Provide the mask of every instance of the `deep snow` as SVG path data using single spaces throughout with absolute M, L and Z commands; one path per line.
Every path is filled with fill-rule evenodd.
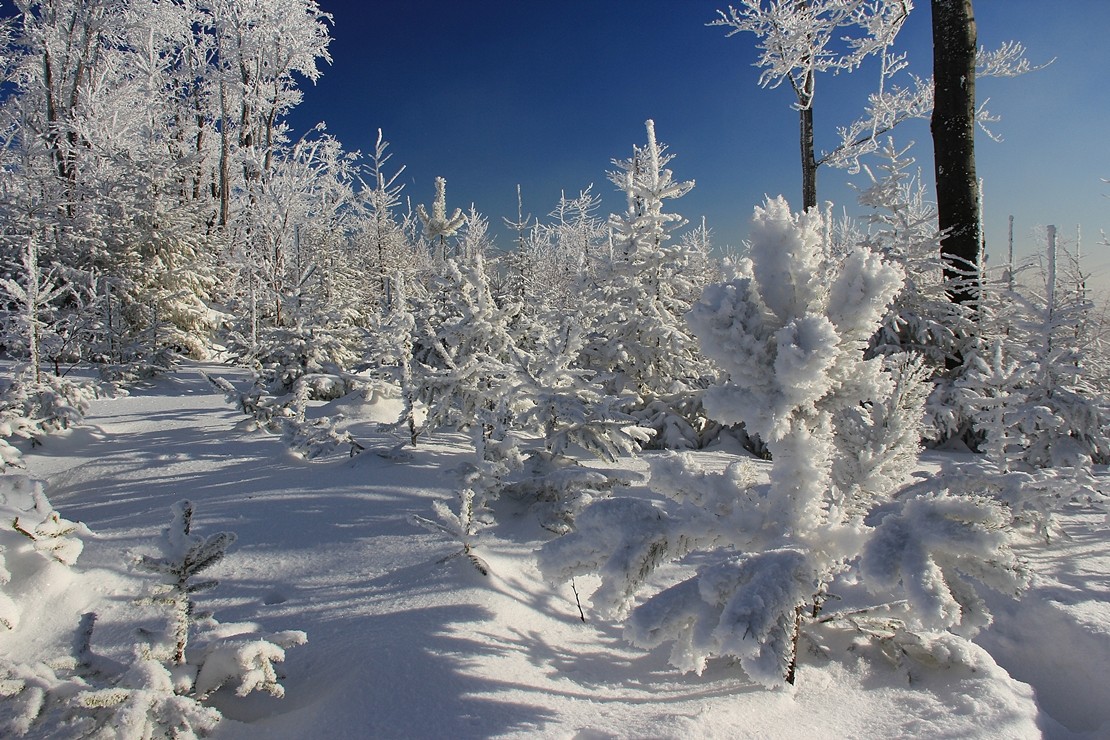
M 666 649 L 645 654 L 623 642 L 620 627 L 590 617 L 588 598 L 592 583 L 578 581 L 588 621 L 581 621 L 571 589 L 551 587 L 539 577 L 533 551 L 549 537 L 527 512 L 501 501 L 498 525 L 480 534 L 476 550 L 492 569 L 484 578 L 463 557 L 440 562 L 458 548 L 454 542 L 414 526 L 411 515 L 429 515 L 431 501 L 454 497 L 456 468 L 469 454 L 463 438 L 437 434 L 400 462 L 373 453 L 305 461 L 289 453 L 279 438 L 239 429 L 243 417 L 201 376 L 201 370 L 245 383 L 244 377 L 225 367 L 189 365 L 124 397 L 94 401 L 86 425 L 28 452 L 28 474 L 45 481 L 47 497 L 65 518 L 84 522 L 93 531 L 76 566 L 51 568 L 47 585 L 19 599 L 24 619 L 16 630 L 0 632 L 0 654 L 17 661 L 37 661 L 69 650 L 80 614 L 92 610 L 100 616 L 91 646 L 99 655 L 126 661 L 145 613 L 135 602 L 145 577 L 131 565 L 134 553 L 151 552 L 174 502 L 187 497 L 197 505 L 197 532 L 234 531 L 239 541 L 213 572 L 221 585 L 198 598 L 222 622 L 256 622 L 266 631 L 294 629 L 307 631 L 308 644 L 291 649 L 283 667 L 285 698 L 218 692 L 212 703 L 225 713 L 216 736 L 229 738 L 384 737 L 731 737 L 773 738 L 918 737 L 949 738 L 1110 737 L 1110 544 L 1103 515 L 1068 508 L 1059 519 L 1065 534 L 1048 545 L 1031 540 L 1021 550 L 1038 574 L 1022 602 L 994 598 L 995 624 L 977 638 L 970 666 L 908 670 L 890 665 L 873 650 L 844 643 L 829 659 L 803 654 L 796 688 L 772 692 L 753 685 L 728 661 L 714 661 L 702 676 L 680 675 L 666 664 Z M 375 424 L 396 412 L 396 401 L 380 396 L 365 404 L 340 403 L 358 440 L 372 449 L 388 443 Z M 619 468 L 643 475 L 647 464 L 636 458 L 620 461 Z M 720 464 L 721 451 L 704 453 L 707 466 Z

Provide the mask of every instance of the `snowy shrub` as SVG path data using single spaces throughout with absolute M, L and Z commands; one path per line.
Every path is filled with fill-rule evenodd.
M 489 575 L 489 568 L 486 562 L 473 552 L 473 540 L 483 525 L 477 514 L 476 496 L 473 490 L 465 488 L 458 492 L 457 512 L 453 511 L 445 502 L 440 501 L 432 502 L 437 520 L 433 520 L 417 515 L 411 515 L 413 523 L 431 532 L 445 535 L 454 540 L 460 545 L 460 549 L 438 561 L 443 564 L 457 557 L 464 557 L 483 575 Z
M 100 395 L 94 384 L 43 374 L 36 379 L 33 368 L 21 367 L 9 379 L 0 379 L 0 470 L 12 467 L 22 467 L 20 450 L 8 440 L 25 439 L 36 445 L 42 437 L 68 429 L 81 423 L 92 399 Z
M 564 320 L 557 330 L 537 333 L 531 349 L 515 347 L 513 353 L 515 372 L 506 393 L 516 411 L 511 423 L 521 436 L 537 436 L 540 444 L 520 453 L 521 460 L 502 482 L 503 490 L 519 499 L 531 502 L 542 526 L 557 532 L 566 531 L 581 508 L 626 481 L 580 466 L 573 456 L 582 451 L 611 462 L 621 456 L 635 453 L 653 434 L 626 410 L 635 400 L 628 397 L 620 398 L 604 394 L 594 382 L 595 372 L 573 366 L 585 341 L 580 326 Z
M 20 607 L 10 594 L 19 591 L 34 590 L 40 578 L 49 581 L 50 571 L 46 566 L 53 561 L 69 567 L 76 562 L 83 548 L 83 541 L 78 537 L 92 534 L 85 525 L 66 520 L 51 506 L 44 492 L 42 482 L 23 476 L 12 475 L 0 478 L 0 580 L 0 627 L 14 629 L 19 624 Z
M 501 493 L 529 503 L 542 527 L 558 534 L 569 532 L 578 514 L 593 502 L 610 495 L 614 488 L 629 485 L 631 480 L 583 466 L 570 456 L 539 449 L 528 450 L 520 468 L 501 480 Z
M 350 337 L 358 331 L 345 324 L 333 325 L 322 317 L 323 326 L 308 326 L 299 323 L 290 327 L 277 327 L 263 332 L 265 352 L 256 358 L 262 368 L 261 382 L 271 382 L 274 392 L 289 391 L 304 377 L 318 378 L 308 385 L 321 394 L 310 397 L 326 400 L 337 397 L 335 387 L 343 388 L 342 373 L 353 365 L 359 354 Z
M 663 456 L 652 464 L 652 486 L 671 500 L 667 506 L 623 498 L 600 501 L 579 514 L 576 530 L 540 549 L 540 567 L 546 578 L 559 581 L 594 572 L 602 579 L 591 601 L 606 614 L 628 617 L 626 637 L 644 648 L 673 642 L 672 663 L 684 670 L 701 671 L 710 657 L 733 656 L 752 679 L 770 687 L 794 680 L 799 638 L 818 615 L 839 575 L 862 577 L 869 588 L 907 590 L 915 609 L 944 613 L 948 620 L 921 619 L 919 629 L 956 626 L 969 631 L 982 624 L 986 613 L 969 580 L 1011 593 L 1022 585 L 1022 570 L 1009 552 L 1004 510 L 986 499 L 947 495 L 895 496 L 919 447 L 918 432 L 925 393 L 920 362 L 865 356 L 868 344 L 901 284 L 901 271 L 864 246 L 840 254 L 829 241 L 826 217 L 816 210 L 795 216 L 781 197 L 755 210 L 749 260 L 741 264 L 737 279 L 709 288 L 688 316 L 705 352 L 727 372 L 728 380 L 707 390 L 704 403 L 711 417 L 724 424 L 741 422 L 767 444 L 772 460 L 766 483 L 757 477 L 750 462 L 741 459 L 719 474 L 700 470 L 692 456 Z M 657 567 L 697 551 L 700 568 L 690 577 L 636 604 L 637 596 Z M 882 552 L 899 561 L 881 572 Z
M 322 395 L 337 398 L 352 392 L 364 392 L 365 388 L 352 376 L 332 376 L 302 375 L 295 383 L 291 392 L 278 396 L 270 395 L 264 386 L 256 382 L 245 394 L 227 380 L 201 373 L 213 386 L 224 394 L 226 400 L 249 417 L 243 427 L 250 431 L 260 430 L 279 435 L 290 451 L 299 456 L 310 460 L 330 454 L 341 448 L 346 448 L 351 457 L 365 449 L 349 432 L 337 430 L 341 417 L 321 417 L 309 419 L 306 414 L 310 398 Z M 321 386 L 331 388 L 328 393 L 321 393 Z M 339 391 L 338 384 L 344 391 L 336 396 Z
M 655 396 L 633 412 L 641 427 L 655 432 L 643 446 L 648 449 L 679 450 L 701 449 L 713 441 L 722 429 L 721 425 L 708 417 L 703 405 L 703 390 L 691 390 L 678 393 Z
M 259 636 L 252 625 L 220 625 L 209 613 L 196 610 L 194 595 L 219 585 L 215 580 L 198 580 L 198 576 L 221 561 L 236 537 L 225 531 L 201 537 L 192 531 L 193 507 L 189 501 L 181 501 L 173 507 L 173 520 L 163 533 L 160 556 L 142 555 L 137 567 L 158 576 L 159 581 L 143 601 L 166 609 L 167 625 L 164 631 L 147 631 L 151 643 L 139 651 L 132 669 L 149 678 L 154 684 L 138 682 L 136 686 L 114 687 L 117 692 L 126 689 L 127 697 L 119 700 L 109 691 L 97 695 L 104 703 L 110 699 L 126 713 L 130 704 L 138 700 L 131 694 L 151 690 L 164 693 L 163 670 L 171 681 L 175 694 L 202 700 L 227 683 L 238 683 L 236 692 L 240 697 L 258 689 L 279 697 L 284 695 L 272 663 L 284 661 L 286 648 L 302 644 L 307 640 L 303 632 L 291 631 Z M 194 634 L 198 643 L 189 649 Z
M 1003 506 L 1014 525 L 1031 527 L 1036 535 L 1048 541 L 1056 532 L 1055 515 L 1068 504 L 1099 507 L 1105 506 L 1108 497 L 1100 491 L 1096 478 L 1085 468 L 1030 468 L 1026 470 L 1010 470 L 989 461 L 960 462 L 947 460 L 941 469 L 927 479 L 906 487 L 900 493 L 901 497 L 919 496 L 935 490 L 945 490 L 955 495 L 972 496 L 985 496 Z
M 23 664 L 0 658 L 0 734 L 6 737 L 21 737 L 38 728 L 55 723 L 68 725 L 68 729 L 76 736 L 79 729 L 90 729 L 90 723 L 78 719 L 68 700 L 87 687 L 81 679 L 73 680 L 57 674 L 65 672 L 45 663 Z
M 241 636 L 220 636 L 226 629 L 226 625 L 219 625 L 208 637 L 200 658 L 200 667 L 194 689 L 199 699 L 204 699 L 225 685 L 238 682 L 234 692 L 241 698 L 258 690 L 279 698 L 285 695 L 284 687 L 280 685 L 274 664 L 285 661 L 286 649 L 304 644 L 307 640 L 305 632 L 293 630 L 263 635 L 247 632 Z M 234 625 L 235 630 L 251 629 L 254 625 Z
M 517 372 L 507 393 L 518 399 L 514 425 L 523 431 L 540 434 L 545 451 L 557 456 L 568 455 L 578 447 L 604 460 L 615 461 L 619 456 L 633 453 L 652 437 L 651 430 L 642 426 L 627 410 L 636 398 L 606 395 L 595 382 L 596 372 L 575 367 L 574 363 L 585 342 L 582 330 L 574 324 L 564 322 L 558 331 L 549 334 L 531 350 L 516 348 L 514 354 Z
M 1017 322 L 1012 334 L 1000 336 L 966 354 L 963 375 L 951 385 L 950 394 L 969 419 L 979 441 L 978 449 L 1002 470 L 1037 468 L 1083 468 L 1110 460 L 1110 404 L 1105 393 L 1084 378 L 1085 357 L 1082 350 L 1058 328 L 1051 330 L 1055 340 L 1045 338 L 1050 330 L 1042 326 L 1031 336 L 1026 322 Z
M 463 488 L 472 491 L 481 510 L 509 484 L 518 497 L 544 490 L 544 510 L 555 485 L 579 486 L 583 477 L 553 473 L 574 450 L 582 449 L 609 460 L 636 450 L 651 434 L 623 409 L 630 401 L 603 394 L 592 382 L 594 372 L 573 368 L 583 343 L 581 331 L 572 322 L 560 321 L 558 332 L 537 330 L 529 349 L 519 347 L 510 327 L 517 308 L 499 305 L 493 300 L 480 255 L 468 260 L 448 260 L 445 266 L 448 285 L 457 297 L 454 315 L 446 316 L 428 342 L 433 350 L 427 360 L 414 365 L 414 400 L 405 406 L 411 420 L 412 402 L 420 401 L 427 409 L 424 431 L 447 425 L 468 432 L 475 451 L 474 461 L 463 471 Z M 573 516 L 581 501 L 582 487 L 555 497 L 558 520 Z M 563 526 L 552 520 L 550 511 L 537 511 L 546 525 Z M 535 435 L 542 447 L 524 451 Z M 525 471 L 525 457 L 533 461 Z M 548 479 L 541 483 L 529 475 Z
M 835 447 L 842 453 L 835 456 L 832 462 L 832 477 L 843 504 L 853 514 L 863 513 L 873 504 L 882 500 L 905 481 L 906 472 L 916 462 L 924 423 L 924 407 L 930 391 L 928 380 L 929 370 L 920 356 L 891 355 L 884 358 L 884 366 L 890 381 L 890 389 L 869 402 L 842 410 L 837 416 L 835 426 Z
M 978 331 L 959 346 L 960 366 L 940 379 L 929 405 L 929 415 L 940 438 L 961 438 L 1003 470 L 1054 467 L 1079 468 L 1110 461 L 1110 403 L 1104 389 L 1091 379 L 1092 349 L 1089 332 L 1092 309 L 1082 277 L 1072 291 L 1058 284 L 1054 229 L 1049 227 L 1048 266 L 1042 275 L 1028 279 L 1029 266 L 1006 265 L 1001 279 L 985 279 L 978 287 Z

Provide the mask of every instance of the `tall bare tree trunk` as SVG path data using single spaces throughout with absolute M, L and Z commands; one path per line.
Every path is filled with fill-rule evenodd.
M 814 74 L 811 69 L 807 74 L 805 79 L 800 102 L 803 107 L 799 110 L 800 118 L 800 136 L 803 194 L 803 211 L 817 206 L 817 165 L 814 147 L 814 126 L 812 105 L 814 84 Z
M 932 0 L 935 102 L 931 121 L 939 226 L 942 232 L 941 251 L 950 300 L 973 308 L 977 305 L 978 259 L 982 242 L 979 183 L 976 176 L 974 148 L 975 118 L 975 71 L 977 36 L 971 0 Z
M 225 228 L 228 224 L 230 213 L 230 162 L 229 119 L 226 95 L 226 83 L 221 79 L 220 84 L 220 129 L 221 143 L 219 163 L 218 189 L 219 203 L 219 225 Z

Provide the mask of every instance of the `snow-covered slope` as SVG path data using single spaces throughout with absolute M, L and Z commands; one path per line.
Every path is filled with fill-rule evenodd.
M 980 637 L 967 666 L 906 672 L 864 647 L 836 646 L 829 658 L 803 654 L 796 688 L 773 692 L 751 685 L 738 668 L 717 660 L 702 676 L 680 675 L 666 664 L 666 651 L 645 653 L 624 643 L 619 628 L 591 617 L 588 598 L 592 582 L 576 583 L 586 614 L 583 622 L 571 588 L 554 588 L 541 580 L 533 553 L 549 536 L 530 515 L 502 501 L 498 525 L 480 534 L 476 551 L 491 567 L 484 577 L 463 558 L 448 559 L 458 544 L 412 525 L 411 516 L 429 514 L 431 501 L 454 497 L 456 467 L 468 455 L 463 440 L 441 435 L 413 450 L 410 461 L 393 461 L 372 453 L 306 462 L 290 454 L 277 438 L 236 429 L 242 418 L 204 379 L 200 370 L 236 379 L 227 368 L 189 366 L 126 397 L 94 402 L 87 425 L 28 454 L 29 474 L 46 481 L 46 493 L 58 512 L 93 529 L 76 567 L 51 569 L 29 593 L 18 593 L 24 618 L 14 631 L 0 631 L 0 655 L 29 663 L 69 651 L 81 613 L 98 613 L 91 649 L 106 660 L 127 661 L 147 611 L 135 602 L 147 577 L 133 568 L 131 553 L 151 552 L 174 502 L 187 497 L 196 505 L 195 532 L 234 531 L 239 541 L 211 573 L 221 584 L 197 599 L 223 623 L 255 622 L 263 632 L 291 629 L 307 631 L 308 644 L 291 649 L 282 668 L 285 698 L 217 692 L 211 702 L 225 714 L 216 735 L 231 738 L 495 737 L 957 737 L 961 738 L 1110 737 L 1110 684 L 1103 675 L 1110 656 L 1110 545 L 1103 520 L 1080 510 L 1064 516 L 1066 536 L 1047 546 L 1031 543 L 1025 553 L 1040 574 L 1025 601 L 991 604 L 999 621 Z M 371 422 L 354 419 L 350 428 L 367 447 L 386 445 Z M 366 419 L 389 414 L 385 405 L 346 408 Z M 645 463 L 633 458 L 620 466 L 641 473 Z

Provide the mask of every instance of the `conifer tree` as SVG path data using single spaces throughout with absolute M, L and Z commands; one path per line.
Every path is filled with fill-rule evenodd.
M 447 260 L 447 239 L 455 235 L 466 222 L 466 218 L 462 213 L 461 209 L 456 208 L 452 214 L 448 217 L 445 192 L 446 186 L 446 180 L 438 176 L 435 180 L 436 194 L 432 204 L 432 211 L 430 215 L 421 203 L 417 208 L 417 213 L 424 227 L 424 235 L 438 247 L 439 256 L 441 260 Z
M 653 121 L 646 121 L 647 145 L 635 148 L 632 158 L 618 161 L 610 179 L 627 195 L 627 212 L 611 217 L 613 256 L 597 273 L 595 289 L 586 308 L 592 339 L 583 351 L 587 367 L 596 370 L 608 393 L 614 395 L 631 394 L 637 409 L 648 409 L 663 443 L 697 447 L 696 412 L 683 420 L 679 408 L 706 385 L 714 369 L 701 354 L 694 337 L 686 326 L 684 315 L 700 290 L 697 284 L 699 256 L 691 246 L 675 239 L 672 232 L 686 222 L 681 216 L 663 211 L 665 201 L 681 197 L 691 190 L 694 182 L 676 182 L 668 165 L 672 157 L 656 139 Z M 676 435 L 662 435 L 673 421 L 680 430 Z
M 1001 591 L 1016 591 L 1025 577 L 1009 546 L 1006 509 L 985 497 L 933 492 L 894 496 L 906 475 L 904 460 L 919 449 L 914 418 L 925 398 L 912 363 L 892 374 L 881 358 L 867 358 L 867 345 L 902 282 L 901 270 L 864 245 L 841 255 L 829 237 L 825 215 L 813 209 L 795 216 L 781 197 L 755 210 L 749 259 L 740 264 L 737 279 L 709 288 L 690 315 L 706 354 L 720 363 L 728 377 L 708 391 L 704 402 L 712 418 L 724 423 L 742 422 L 765 442 L 773 455 L 768 484 L 759 484 L 743 459 L 721 473 L 705 472 L 690 455 L 666 455 L 652 465 L 652 486 L 672 500 L 673 506 L 617 497 L 594 503 L 578 516 L 575 531 L 542 547 L 539 566 L 548 578 L 562 581 L 584 573 L 598 573 L 602 583 L 590 600 L 607 615 L 629 616 L 626 637 L 646 649 L 672 642 L 671 664 L 701 673 L 712 656 L 735 656 L 751 679 L 769 686 L 794 682 L 800 635 L 821 611 L 830 584 L 845 571 L 862 574 L 869 589 L 901 588 L 911 609 L 886 617 L 915 635 L 951 628 L 974 632 L 990 614 L 965 577 Z M 699 550 L 697 573 L 635 605 L 637 594 L 659 565 Z

